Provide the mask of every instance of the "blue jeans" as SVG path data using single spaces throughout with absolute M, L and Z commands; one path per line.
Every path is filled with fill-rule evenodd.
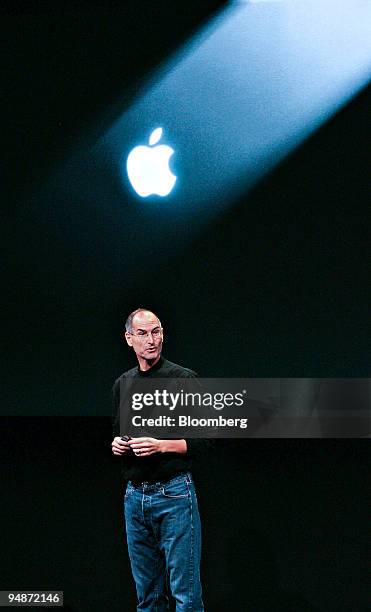
M 165 482 L 143 483 L 138 487 L 129 482 L 126 489 L 124 507 L 128 548 L 132 571 L 136 586 L 138 602 L 137 610 L 149 612 L 167 612 L 169 608 L 167 592 L 168 587 L 176 603 L 176 612 L 204 612 L 200 579 L 201 529 L 196 494 L 191 474 L 187 472 Z

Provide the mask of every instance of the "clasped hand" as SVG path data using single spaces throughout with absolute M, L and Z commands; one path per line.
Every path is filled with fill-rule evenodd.
M 145 457 L 162 451 L 161 447 L 162 441 L 151 437 L 144 437 L 132 438 L 128 441 L 121 440 L 121 437 L 115 437 L 111 445 L 113 454 L 118 456 L 126 454 L 131 449 L 137 457 Z

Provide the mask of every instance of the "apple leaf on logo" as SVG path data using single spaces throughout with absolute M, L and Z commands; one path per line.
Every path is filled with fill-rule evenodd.
M 160 139 L 162 135 L 162 128 L 156 128 L 151 134 L 150 136 L 149 143 L 151 146 L 156 144 Z

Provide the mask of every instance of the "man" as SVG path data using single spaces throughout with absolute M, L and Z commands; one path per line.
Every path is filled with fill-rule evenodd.
M 168 361 L 161 356 L 163 340 L 163 330 L 159 319 L 153 312 L 139 308 L 127 317 L 125 336 L 126 342 L 135 351 L 138 366 L 122 374 L 115 382 L 113 389 L 114 411 L 114 439 L 112 443 L 112 454 L 122 457 L 124 478 L 128 481 L 125 496 L 124 508 L 128 548 L 132 571 L 136 586 L 138 602 L 137 610 L 149 612 L 164 612 L 169 610 L 168 587 L 176 603 L 176 612 L 203 612 L 200 575 L 201 533 L 196 494 L 190 469 L 192 459 L 203 444 L 203 440 L 167 440 L 144 437 L 133 438 L 127 441 L 123 440 L 119 424 L 120 402 L 120 390 L 130 378 L 189 378 L 197 376 L 193 371 Z

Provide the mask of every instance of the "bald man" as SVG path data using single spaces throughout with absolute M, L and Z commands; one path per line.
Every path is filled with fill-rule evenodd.
M 176 612 L 204 612 L 200 576 L 201 534 L 197 499 L 191 471 L 192 461 L 205 443 L 201 440 L 163 440 L 150 437 L 133 438 L 128 441 L 123 440 L 120 430 L 120 388 L 132 378 L 192 378 L 197 376 L 195 372 L 162 358 L 163 328 L 157 315 L 148 310 L 140 308 L 128 315 L 125 326 L 125 341 L 134 350 L 138 365 L 120 376 L 115 382 L 113 388 L 114 415 L 112 451 L 114 455 L 122 458 L 122 472 L 127 483 L 125 495 L 124 510 L 128 548 L 132 571 L 136 586 L 138 604 L 136 610 L 150 612 L 167 612 L 169 608 L 168 589 L 176 602 Z

